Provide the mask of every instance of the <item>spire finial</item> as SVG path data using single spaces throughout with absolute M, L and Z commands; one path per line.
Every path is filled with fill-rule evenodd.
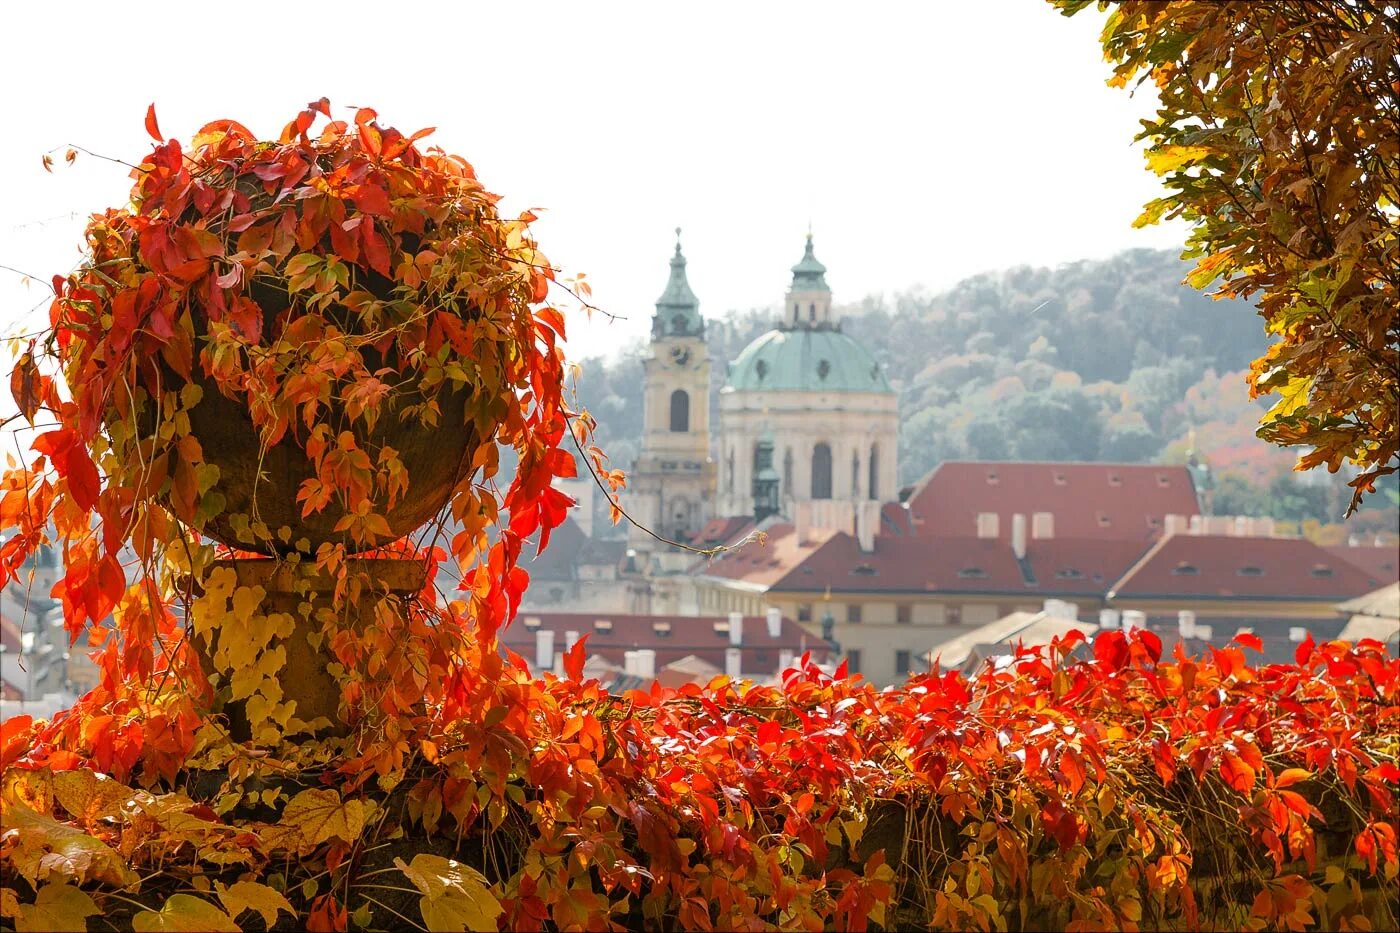
M 678 226 L 675 229 L 676 239 L 676 254 L 680 256 L 681 250 L 681 244 L 680 240 L 682 231 L 682 227 Z

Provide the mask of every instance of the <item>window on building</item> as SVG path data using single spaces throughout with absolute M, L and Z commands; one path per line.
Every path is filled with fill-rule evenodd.
M 862 620 L 862 605 L 857 603 L 847 604 L 846 611 L 846 621 L 849 623 L 860 623 Z
M 851 495 L 852 499 L 860 499 L 860 485 L 859 481 L 860 471 L 859 457 L 858 452 L 853 451 L 851 465 Z
M 800 622 L 812 622 L 812 608 L 811 604 L 799 604 L 797 607 L 797 620 Z
M 900 649 L 895 651 L 895 664 L 896 674 L 901 675 L 906 675 L 910 673 L 912 662 L 912 651 L 904 649 Z
M 816 321 L 816 311 L 815 304 L 813 303 L 809 305 L 809 321 Z
M 787 448 L 784 454 L 782 495 L 787 496 L 795 495 L 794 487 L 793 474 L 794 465 L 792 448 Z
M 860 673 L 861 669 L 861 651 L 858 649 L 848 649 L 846 652 L 847 670 L 848 674 Z
M 899 624 L 912 624 L 913 608 L 912 604 L 904 603 L 896 605 L 896 622 Z
M 1316 564 L 1311 571 L 1311 575 L 1316 578 L 1329 578 L 1333 576 L 1333 571 L 1328 565 Z
M 1172 571 L 1172 575 L 1195 575 L 1199 574 L 1199 569 L 1195 566 L 1185 562 L 1180 562 Z
M 689 432 L 689 401 L 688 394 L 683 390 L 677 389 L 670 396 L 670 432 Z
M 793 312 L 793 322 L 798 323 L 800 319 L 800 307 L 798 303 L 794 303 Z
M 877 500 L 879 495 L 878 482 L 878 445 L 872 445 L 869 456 L 868 465 L 868 499 Z
M 818 500 L 828 500 L 832 498 L 832 452 L 830 446 L 824 442 L 816 444 L 812 456 L 811 498 Z
M 962 615 L 961 606 L 957 605 L 946 605 L 944 611 L 944 620 L 946 625 L 960 625 L 962 622 Z

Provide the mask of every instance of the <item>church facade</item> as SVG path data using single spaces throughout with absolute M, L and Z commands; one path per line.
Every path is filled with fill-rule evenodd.
M 713 426 L 710 409 L 710 370 L 699 303 L 687 279 L 685 259 L 678 241 L 665 291 L 656 304 L 646 376 L 642 453 L 631 469 L 625 505 L 637 522 L 674 541 L 690 542 L 708 521 L 716 518 L 785 519 L 854 533 L 860 519 L 878 521 L 879 503 L 896 497 L 898 398 L 872 354 L 844 331 L 809 233 L 802 258 L 794 267 L 779 319 L 728 364 Z M 652 610 L 685 611 L 660 578 L 682 572 L 692 558 L 634 526 L 628 536 L 656 596 Z

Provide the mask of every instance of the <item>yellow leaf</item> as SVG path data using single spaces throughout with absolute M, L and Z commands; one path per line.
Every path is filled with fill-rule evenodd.
M 1280 399 L 1265 415 L 1262 421 L 1266 423 L 1290 416 L 1305 405 L 1309 400 L 1313 378 L 1308 376 L 1292 377 L 1286 384 L 1277 389 Z
M 118 853 L 96 838 L 47 816 L 37 813 L 20 802 L 6 805 L 4 828 L 0 841 L 8 850 L 8 857 L 15 870 L 37 889 L 37 882 L 54 876 L 78 882 L 102 881 L 121 888 L 134 884 L 138 879 Z
M 262 917 L 267 928 L 271 929 L 276 922 L 278 910 L 284 910 L 294 917 L 296 912 L 284 896 L 269 886 L 252 882 L 241 881 L 227 887 L 221 884 L 217 885 L 218 896 L 227 910 L 230 917 L 237 918 L 239 914 L 248 909 L 256 910 Z
M 343 801 L 335 790 L 312 790 L 299 792 L 289 803 L 282 815 L 281 824 L 298 831 L 302 841 L 301 851 L 308 852 L 317 845 L 333 838 L 339 838 L 347 842 L 355 842 L 364 828 L 367 807 L 360 800 Z
M 35 903 L 31 905 L 17 904 L 15 914 L 15 930 L 19 933 L 44 933 L 48 931 L 71 930 L 87 930 L 86 917 L 102 913 L 90 896 L 71 884 L 49 884 L 39 889 Z
M 84 769 L 56 773 L 53 777 L 53 788 L 56 799 L 71 816 L 86 823 L 105 817 L 114 816 L 120 812 L 122 804 L 131 798 L 134 792 L 129 788 L 110 778 Z
M 1177 169 L 1187 164 L 1198 161 L 1212 154 L 1212 150 L 1206 147 L 1170 145 L 1145 154 L 1150 169 L 1160 176 Z
M 496 931 L 496 919 L 502 912 L 501 906 L 491 893 L 489 884 L 481 874 L 457 861 L 434 855 L 418 854 L 409 865 L 398 858 L 393 862 L 425 896 L 419 900 L 425 926 L 430 930 L 457 933 L 468 931 Z
M 160 912 L 145 910 L 132 917 L 132 929 L 139 933 L 240 933 L 240 929 L 226 913 L 210 902 L 188 894 L 174 894 L 165 903 Z

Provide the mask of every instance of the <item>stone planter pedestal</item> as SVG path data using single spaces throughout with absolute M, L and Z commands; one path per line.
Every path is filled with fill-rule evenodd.
M 318 735 L 344 736 L 350 729 L 339 717 L 341 686 L 328 667 L 336 661 L 327 644 L 315 645 L 309 636 L 319 632 L 318 610 L 333 607 L 335 580 L 309 562 L 295 563 L 269 558 L 218 560 L 209 569 L 233 568 L 238 587 L 261 587 L 265 594 L 258 610 L 264 614 L 285 613 L 292 617 L 294 626 L 290 636 L 276 640 L 287 654 L 278 678 L 285 699 L 296 702 L 295 716 L 307 723 L 324 716 L 333 724 Z M 346 560 L 350 581 L 360 580 L 361 598 L 346 601 L 338 611 L 344 613 L 343 625 L 353 628 L 372 618 L 378 599 L 385 593 L 402 603 L 420 593 L 426 581 L 426 566 L 419 560 L 374 558 Z M 225 708 L 232 738 L 246 742 L 252 735 L 244 708 L 245 701 L 230 701 Z M 201 637 L 193 639 L 207 677 L 215 671 L 211 648 Z M 304 612 L 308 602 L 312 610 Z

